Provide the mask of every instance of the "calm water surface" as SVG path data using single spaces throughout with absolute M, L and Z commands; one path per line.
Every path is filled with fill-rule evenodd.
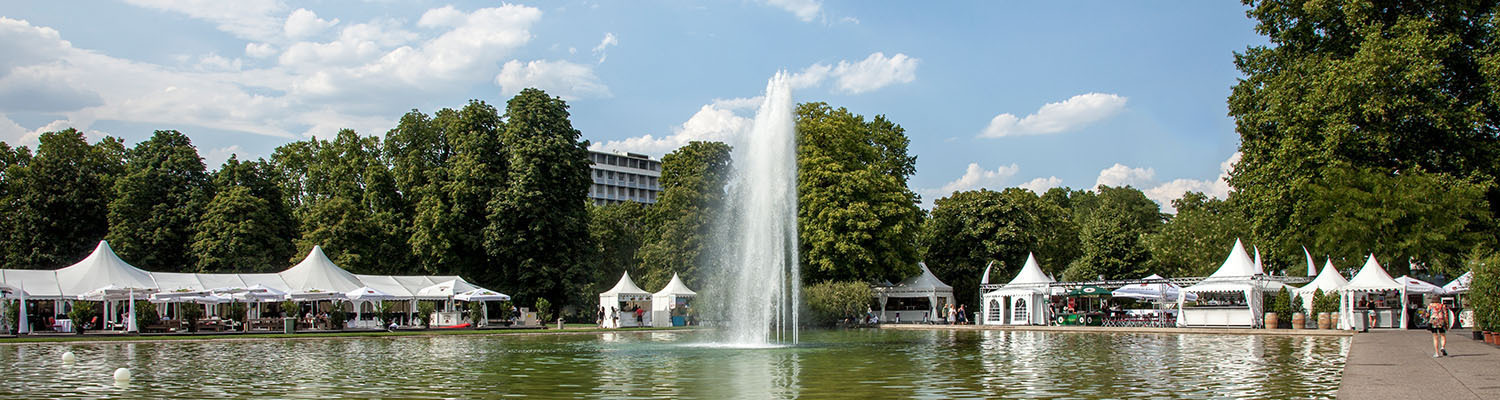
M 709 332 L 660 332 L 488 337 L 419 337 L 235 342 L 0 345 L 0 399 L 67 398 L 493 398 L 516 397 L 571 398 L 986 398 L 1334 398 L 1349 348 L 1350 338 L 980 331 L 919 331 L 851 330 L 804 332 L 801 346 L 771 349 L 725 349 L 697 344 L 707 340 Z M 127 386 L 115 386 L 111 375 L 118 366 L 132 369 L 135 379 Z M 67 366 L 60 361 L 63 351 L 73 351 L 79 361 Z

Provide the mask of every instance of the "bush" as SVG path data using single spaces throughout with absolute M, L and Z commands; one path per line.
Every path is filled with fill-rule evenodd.
M 383 327 L 388 326 L 392 323 L 396 316 L 396 310 L 392 302 L 380 301 L 375 303 L 376 305 L 375 310 L 380 321 Z
M 188 325 L 189 332 L 196 332 L 197 328 L 196 321 L 204 316 L 204 311 L 202 305 L 195 303 L 181 303 L 179 305 L 183 319 Z
M 873 293 L 868 284 L 859 282 L 824 282 L 804 287 L 803 292 L 803 298 L 810 313 L 805 323 L 820 325 L 834 325 L 845 319 L 860 320 L 862 315 L 866 312 L 873 298 Z
M 154 304 L 145 300 L 138 300 L 136 303 L 136 323 L 138 329 L 143 329 L 148 326 L 154 325 L 160 323 L 160 317 Z
M 432 316 L 436 309 L 435 303 L 430 301 L 420 301 L 418 304 L 418 318 L 424 328 L 430 328 Z
M 538 298 L 534 304 L 537 314 L 538 321 L 551 321 L 551 312 L 552 304 L 544 298 Z
M 341 330 L 345 328 L 345 324 L 348 319 L 348 314 L 344 311 L 342 302 L 334 301 L 332 304 L 332 308 L 329 313 L 329 318 L 330 328 L 336 330 Z
M 247 305 L 244 303 L 233 302 L 235 303 L 229 303 L 225 308 L 225 312 L 224 319 L 233 320 L 244 322 L 246 315 Z
M 1473 273 L 1468 294 L 1467 301 L 1473 310 L 1475 322 L 1478 328 L 1487 331 L 1495 331 L 1500 330 L 1500 257 L 1493 253 L 1472 259 L 1470 263 Z
M 1326 294 L 1320 289 L 1316 289 L 1313 296 L 1313 310 L 1309 313 L 1312 321 L 1316 323 L 1319 314 L 1324 313 L 1335 313 L 1339 312 L 1339 297 L 1337 293 L 1330 293 Z
M 295 318 L 299 317 L 300 305 L 292 300 L 286 300 L 280 303 L 280 307 L 283 315 L 283 317 L 288 317 Z
M 468 317 L 472 326 L 477 327 L 484 317 L 483 302 L 478 302 L 477 301 L 468 303 L 467 311 Z
M 73 326 L 76 332 L 81 333 L 85 330 L 87 324 L 91 318 L 97 315 L 94 302 L 86 301 L 78 301 L 73 303 L 72 307 L 67 314 L 68 318 L 73 322 Z
M 9 327 L 8 332 L 16 332 L 19 328 L 18 322 L 19 320 L 19 301 L 3 300 L 5 305 L 4 320 Z

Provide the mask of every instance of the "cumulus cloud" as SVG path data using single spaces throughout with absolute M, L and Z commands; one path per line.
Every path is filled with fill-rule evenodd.
M 566 100 L 571 100 L 590 97 L 609 97 L 611 94 L 609 90 L 595 75 L 591 67 L 560 60 L 555 61 L 541 60 L 530 61 L 524 64 L 517 60 L 511 60 L 505 64 L 500 73 L 496 76 L 495 81 L 501 88 L 502 97 L 513 95 L 528 87 L 534 87 L 544 90 L 550 95 L 561 97 Z
M 855 62 L 842 60 L 836 65 L 816 63 L 791 76 L 790 81 L 793 88 L 800 89 L 820 86 L 826 79 L 833 79 L 835 91 L 851 94 L 860 94 L 880 89 L 897 83 L 910 83 L 916 79 L 915 71 L 920 60 L 900 53 L 888 58 L 882 52 L 874 52 L 863 60 Z
M 303 8 L 299 8 L 291 13 L 286 19 L 283 28 L 287 37 L 294 39 L 304 38 L 317 35 L 339 23 L 339 19 L 326 20 L 318 17 L 315 12 Z
M 1170 201 L 1180 198 L 1186 192 L 1200 192 L 1215 198 L 1226 199 L 1232 189 L 1226 180 L 1241 156 L 1241 152 L 1236 152 L 1220 164 L 1219 173 L 1216 178 L 1204 180 L 1180 178 L 1165 182 L 1160 182 L 1155 179 L 1156 171 L 1151 168 L 1133 168 L 1118 163 L 1101 171 L 1095 185 L 1124 186 L 1128 185 L 1141 189 L 1146 196 L 1160 204 L 1166 212 L 1176 212 Z
M 606 49 L 610 46 L 618 45 L 618 41 L 616 37 L 613 33 L 606 33 L 600 43 L 592 50 L 594 54 L 598 56 L 598 63 L 602 64 L 606 60 L 607 56 Z
M 268 43 L 255 43 L 247 43 L 245 49 L 245 54 L 250 57 L 255 58 L 267 58 L 277 54 L 277 49 L 272 45 Z
M 942 186 L 939 190 L 944 195 L 957 191 L 975 190 L 980 188 L 1001 189 L 1008 180 L 1019 172 L 1019 166 L 1015 164 L 999 167 L 994 170 L 986 170 L 977 163 L 970 163 L 965 172 L 961 177 Z
M 804 22 L 812 22 L 821 14 L 822 0 L 764 0 L 768 5 L 779 8 L 791 13 Z
M 182 14 L 192 18 L 201 19 L 214 23 L 218 29 L 244 39 L 260 41 L 275 40 L 281 33 L 284 27 L 283 20 L 277 15 L 287 7 L 279 0 L 243 0 L 227 1 L 205 0 L 125 0 L 127 3 L 141 7 Z
M 1045 178 L 1039 177 L 1016 186 L 1018 187 L 1030 190 L 1038 194 L 1041 194 L 1052 188 L 1058 187 L 1062 187 L 1062 180 L 1055 176 L 1050 176 Z
M 710 103 L 714 108 L 730 110 L 753 110 L 759 107 L 764 101 L 764 96 L 755 96 L 757 97 L 721 99 L 715 99 Z
M 240 145 L 232 145 L 230 146 L 210 149 L 203 153 L 204 162 L 207 168 L 211 170 L 217 169 L 225 163 L 232 155 L 236 155 L 244 152 Z M 241 157 L 242 161 L 249 157 Z
M 103 104 L 103 99 L 97 92 L 90 90 L 64 72 L 45 65 L 17 67 L 0 78 L 0 110 L 15 111 L 26 111 L 52 113 L 73 111 Z
M 1075 130 L 1114 116 L 1123 110 L 1128 98 L 1116 94 L 1088 93 L 1074 96 L 1061 102 L 1045 104 L 1035 113 L 1019 118 L 1012 114 L 1004 113 L 995 116 L 979 137 L 994 138 L 1009 136 L 1051 134 Z
M 626 151 L 647 154 L 659 157 L 693 141 L 712 141 L 729 142 L 749 131 L 753 122 L 751 118 L 738 115 L 730 108 L 720 107 L 716 104 L 704 105 L 684 123 L 674 128 L 672 134 L 659 137 L 651 134 L 622 140 L 594 143 L 590 148 L 597 151 Z

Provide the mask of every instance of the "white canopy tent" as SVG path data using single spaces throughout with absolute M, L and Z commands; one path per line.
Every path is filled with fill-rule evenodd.
M 1339 289 L 1341 295 L 1340 318 L 1340 329 L 1351 329 L 1368 320 L 1356 320 L 1353 311 L 1366 310 L 1374 314 L 1377 320 L 1375 327 L 1397 328 L 1405 326 L 1406 317 L 1406 286 L 1395 281 L 1380 265 L 1372 253 L 1362 268 L 1347 285 Z M 1366 307 L 1357 307 L 1356 298 L 1362 296 L 1367 296 L 1371 293 L 1393 291 L 1399 292 L 1398 310 L 1387 307 L 1370 308 Z
M 652 303 L 652 325 L 658 327 L 672 326 L 676 323 L 672 319 L 671 314 L 676 307 L 690 307 L 689 301 L 696 297 L 697 293 L 686 286 L 675 272 L 673 277 L 663 289 L 653 294 Z
M 1160 303 L 1176 302 L 1179 296 L 1183 295 L 1181 288 L 1156 273 L 1141 279 L 1148 281 L 1166 281 L 1157 283 L 1145 283 L 1126 285 L 1112 291 L 1111 296 L 1153 301 Z M 1198 295 L 1194 293 L 1186 293 L 1186 301 L 1196 301 Z
M 298 264 L 279 274 L 290 290 L 289 292 L 294 298 L 300 294 L 333 292 L 346 293 L 364 286 L 353 274 L 337 266 L 330 260 L 319 246 L 314 246 L 307 256 Z
M 1405 286 L 1405 292 L 1409 294 L 1436 295 L 1443 295 L 1448 294 L 1448 291 L 1441 287 L 1434 284 L 1404 275 L 1394 281 Z
M 878 288 L 876 292 L 881 308 L 880 320 L 896 322 L 911 321 L 918 322 L 937 321 L 940 317 L 940 311 L 945 305 L 952 304 L 954 300 L 952 287 L 940 281 L 923 262 L 919 262 L 920 273 L 892 286 Z M 893 298 L 906 300 L 894 310 L 888 308 L 888 301 Z M 910 299 L 927 299 L 925 305 L 917 301 L 910 301 Z
M 1471 280 L 1472 280 L 1472 271 L 1469 271 L 1443 286 L 1444 290 L 1452 294 L 1464 294 L 1468 292 Z
M 641 289 L 631 280 L 627 270 L 613 288 L 600 294 L 600 306 L 605 309 L 615 311 L 615 315 L 607 315 L 608 319 L 604 320 L 605 328 L 612 328 L 650 326 L 651 321 L 636 321 L 632 311 L 626 311 L 634 307 L 638 307 L 649 310 L 651 306 L 652 294 Z
M 388 300 L 395 300 L 397 297 L 379 290 L 364 286 L 351 291 L 344 294 L 344 297 L 349 300 L 356 310 L 356 314 L 353 325 L 357 328 L 362 327 L 363 323 L 362 315 L 363 309 L 362 304 L 372 302 L 380 302 Z M 374 309 L 378 312 L 378 307 Z
M 1295 289 L 1294 294 L 1299 296 L 1303 299 L 1304 307 L 1309 313 L 1313 312 L 1315 294 L 1320 290 L 1325 296 L 1334 295 L 1340 289 L 1349 283 L 1338 271 L 1331 262 L 1331 259 L 1327 259 L 1323 268 L 1310 283 L 1300 288 Z
M 133 301 L 136 292 L 145 293 L 157 290 L 158 286 L 150 273 L 130 265 L 118 257 L 112 250 L 107 241 L 101 240 L 91 254 L 73 265 L 56 270 L 57 281 L 65 296 L 81 296 L 91 291 L 111 286 L 122 291 L 126 298 L 108 300 L 128 300 L 125 331 L 136 331 Z M 114 315 L 114 301 L 104 301 L 104 311 L 105 319 L 112 319 Z
M 997 290 L 981 294 L 981 324 L 990 325 L 1047 325 L 1046 305 L 1049 285 L 1054 281 L 1042 271 L 1033 254 L 1029 253 L 1019 273 L 1008 283 Z M 988 282 L 988 265 L 985 276 L 981 278 L 981 282 Z
M 1261 296 L 1262 287 L 1255 279 L 1261 274 L 1260 269 L 1247 253 L 1238 238 L 1225 260 L 1217 270 L 1207 278 L 1195 285 L 1182 289 L 1182 293 L 1201 296 L 1198 303 L 1192 307 L 1185 307 L 1186 295 L 1179 297 L 1178 303 L 1179 315 L 1178 326 L 1216 326 L 1255 327 L 1261 324 L 1262 301 Z
M 507 295 L 487 289 L 479 288 L 454 295 L 454 299 L 460 301 L 509 301 L 512 297 Z

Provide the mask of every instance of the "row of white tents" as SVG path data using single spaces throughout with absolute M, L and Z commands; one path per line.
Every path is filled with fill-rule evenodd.
M 689 301 L 697 296 L 696 292 L 688 288 L 675 273 L 669 282 L 660 290 L 654 293 L 643 290 L 633 282 L 627 271 L 623 273 L 621 278 L 614 287 L 600 294 L 600 312 L 604 314 L 601 328 L 614 328 L 650 326 L 660 327 L 672 326 L 671 313 L 675 307 L 688 307 Z M 636 306 L 646 311 L 638 322 L 633 313 L 626 310 Z
M 392 300 L 410 300 L 410 312 L 415 312 L 416 300 L 446 301 L 450 309 L 453 301 L 506 301 L 509 296 L 474 285 L 457 275 L 403 276 L 354 274 L 334 264 L 316 245 L 302 261 L 282 272 L 241 274 L 149 272 L 130 265 L 116 255 L 106 241 L 101 241 L 91 254 L 78 263 L 56 270 L 0 269 L 0 286 L 10 288 L 4 291 L 6 297 L 36 300 L 55 300 L 53 314 L 62 313 L 63 303 L 78 300 L 103 301 L 108 308 L 116 301 L 128 301 L 133 316 L 134 299 L 147 299 L 157 303 L 193 303 L 214 304 L 231 302 L 306 301 L 334 300 L 354 302 L 358 314 L 362 304 Z M 135 330 L 133 317 L 125 317 L 127 330 Z M 104 315 L 111 318 L 116 314 L 107 308 Z
M 1441 295 L 1466 293 L 1471 274 L 1467 273 L 1442 287 L 1407 276 L 1392 279 L 1372 254 L 1358 273 L 1346 281 L 1329 260 L 1311 282 L 1301 287 L 1288 286 L 1266 274 L 1258 251 L 1253 259 L 1237 239 L 1228 257 L 1214 273 L 1196 284 L 1181 289 L 1157 274 L 1144 278 L 1145 283 L 1128 285 L 1115 291 L 1115 297 L 1130 297 L 1164 303 L 1176 303 L 1179 313 L 1178 326 L 1227 326 L 1251 327 L 1263 325 L 1262 294 L 1286 289 L 1303 298 L 1305 309 L 1312 310 L 1313 295 L 1318 291 L 1340 297 L 1339 329 L 1351 329 L 1365 322 L 1354 311 L 1376 313 L 1377 327 L 1405 327 L 1408 294 Z M 1047 325 L 1046 303 L 1051 295 L 1059 294 L 1054 279 L 1043 272 L 1033 256 L 1029 255 L 1027 261 L 1016 277 L 998 289 L 982 294 L 981 321 L 985 324 L 1016 325 Z M 1358 300 L 1374 292 L 1393 292 L 1399 296 L 1400 305 L 1378 310 L 1364 310 Z M 1201 296 L 1211 296 L 1217 299 L 1227 298 L 1233 301 L 1191 304 Z M 988 284 L 989 266 L 981 280 L 981 286 Z M 1308 270 L 1311 275 L 1316 270 L 1309 254 Z

